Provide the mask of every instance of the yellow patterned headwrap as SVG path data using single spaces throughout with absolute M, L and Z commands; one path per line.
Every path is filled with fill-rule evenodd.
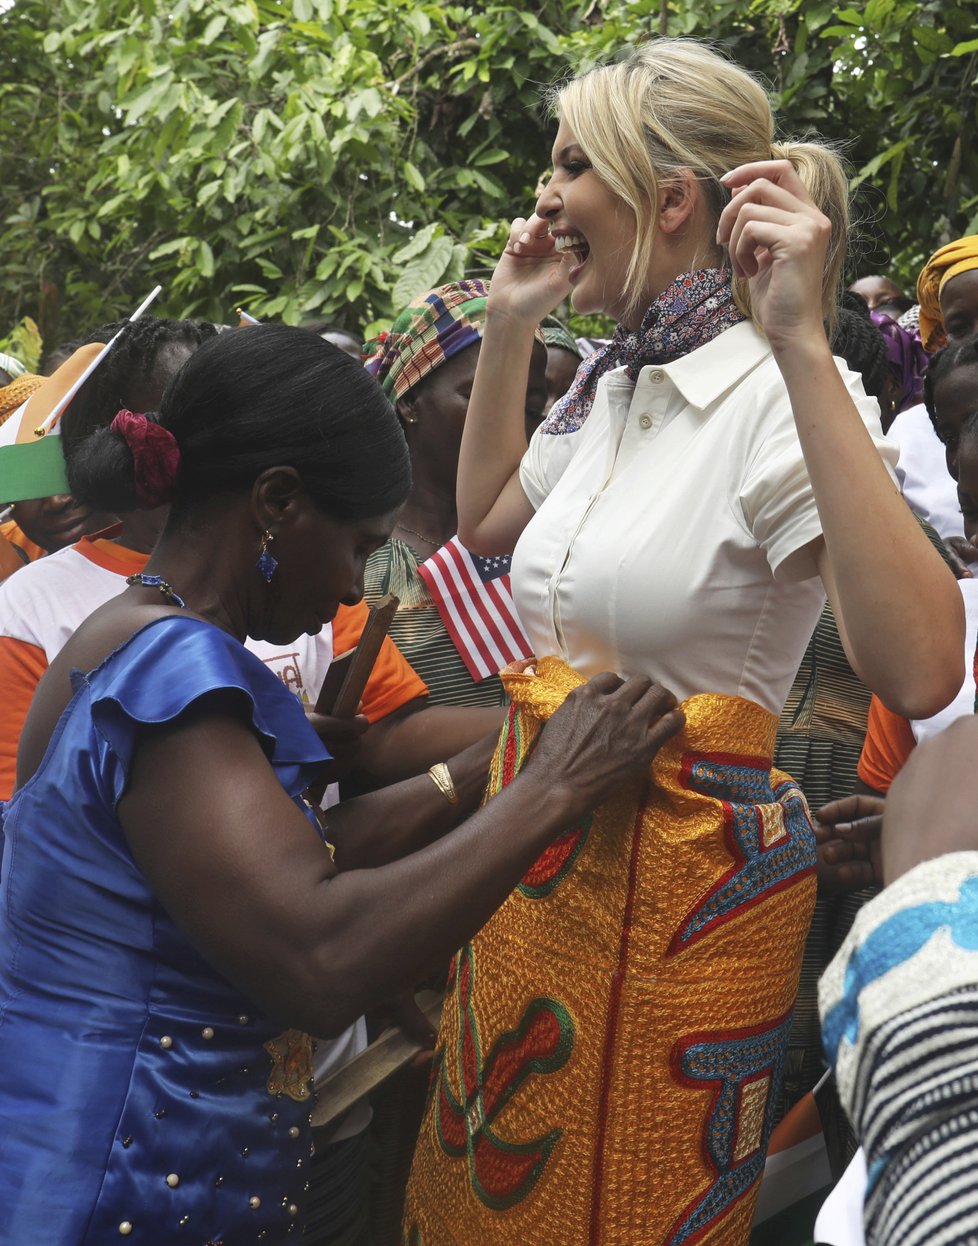
M 26 372 L 17 377 L 7 385 L 0 388 L 0 425 L 18 409 L 42 383 L 45 378 Z
M 922 342 L 927 352 L 934 352 L 947 344 L 940 304 L 940 293 L 947 282 L 961 273 L 978 268 L 978 235 L 969 235 L 946 245 L 935 252 L 922 270 L 918 278 L 916 294 L 920 309 L 919 321 Z

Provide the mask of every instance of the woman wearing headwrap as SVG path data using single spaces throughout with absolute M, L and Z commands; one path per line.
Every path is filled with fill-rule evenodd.
M 870 310 L 870 317 L 885 339 L 887 363 L 891 380 L 885 392 L 887 406 L 883 411 L 882 427 L 885 434 L 897 414 L 920 402 L 923 389 L 923 380 L 927 367 L 927 356 L 916 335 L 905 329 L 887 314 Z
M 960 344 L 978 329 L 978 235 L 969 235 L 946 245 L 933 254 L 918 276 L 917 289 L 920 339 L 925 349 L 930 355 L 947 345 Z M 935 436 L 927 410 L 922 402 L 899 413 L 886 434 L 900 449 L 898 469 L 903 494 L 912 509 L 935 528 L 945 541 L 960 549 L 963 538 L 962 520 L 954 484 L 946 470 L 944 448 Z M 901 326 L 906 327 L 906 317 L 901 317 Z
M 978 330 L 978 235 L 968 235 L 946 245 L 935 252 L 921 271 L 917 284 L 917 298 L 920 306 L 919 319 L 921 338 L 925 349 L 931 354 L 946 345 L 948 341 L 960 341 Z
M 497 673 L 478 679 L 450 634 L 421 567 L 457 534 L 455 491 L 459 449 L 482 339 L 488 290 L 482 281 L 471 279 L 426 291 L 400 312 L 367 365 L 393 403 L 409 444 L 413 482 L 411 492 L 396 525 L 392 538 L 367 561 L 364 596 L 371 602 L 393 592 L 401 600 L 391 631 L 392 638 L 428 686 L 431 704 L 502 705 L 504 695 Z M 533 345 L 525 391 L 525 418 L 532 431 L 546 403 L 546 353 L 539 338 Z

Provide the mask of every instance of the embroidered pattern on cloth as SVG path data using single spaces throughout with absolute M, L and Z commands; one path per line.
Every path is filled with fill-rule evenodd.
M 729 273 L 723 269 L 704 269 L 680 275 L 649 307 L 637 332 L 618 324 L 611 342 L 587 358 L 579 368 L 570 391 L 556 402 L 540 428 L 541 433 L 558 435 L 578 431 L 590 413 L 599 379 L 610 370 L 624 365 L 629 378 L 636 381 L 640 368 L 646 365 L 668 363 L 687 354 L 717 337 L 721 332 L 746 319 L 733 300 Z
M 405 1242 L 421 1234 L 426 1246 L 552 1246 L 633 1246 L 639 1242 L 719 1246 L 747 1239 L 773 1116 L 804 940 L 815 892 L 813 841 L 802 796 L 787 778 L 769 769 L 777 720 L 770 713 L 740 698 L 708 694 L 685 701 L 686 727 L 654 759 L 651 784 L 635 783 L 551 845 L 459 959 L 455 989 L 446 1000 L 435 1058 L 435 1083 L 416 1151 L 405 1210 Z M 494 794 L 519 773 L 543 724 L 582 679 L 558 659 L 543 658 L 534 675 L 503 673 L 512 704 L 492 765 L 488 793 Z M 563 1017 L 570 1033 L 562 1060 L 551 1058 Z M 492 1083 L 491 1151 L 484 1148 L 490 1107 L 485 1086 Z M 740 841 L 731 832 L 732 809 L 742 804 Z M 704 917 L 684 943 L 675 939 L 700 912 Z M 739 873 L 728 896 L 722 884 Z
M 501 1140 L 493 1131 L 493 1122 L 530 1076 L 550 1074 L 565 1064 L 573 1047 L 574 1027 L 567 1009 L 552 999 L 532 999 L 515 1029 L 499 1036 L 483 1060 L 478 1023 L 471 1006 L 475 964 L 470 944 L 457 955 L 451 974 L 455 1002 L 462 1022 L 452 1058 L 445 1047 L 437 1054 L 432 1076 L 435 1123 L 439 1145 L 446 1156 L 467 1159 L 472 1191 L 488 1207 L 500 1212 L 520 1202 L 535 1185 L 562 1131 L 557 1127 L 538 1137 L 518 1142 Z
M 809 843 L 806 834 L 809 823 L 807 807 L 800 793 L 790 781 L 772 788 L 770 758 L 751 758 L 729 753 L 689 759 L 683 770 L 683 781 L 690 789 L 720 799 L 723 812 L 723 835 L 734 864 L 705 897 L 701 897 L 678 931 L 670 947 L 670 956 L 709 931 L 716 923 L 759 902 L 768 892 L 793 883 L 799 876 L 812 871 Z
M 298 1102 L 304 1102 L 311 1098 L 313 1081 L 312 1040 L 308 1034 L 296 1029 L 287 1029 L 273 1039 L 265 1043 L 264 1047 L 271 1058 L 273 1067 L 268 1077 L 267 1088 L 270 1095 L 277 1096 L 283 1094 Z
M 717 1176 L 715 1184 L 682 1213 L 667 1237 L 670 1246 L 698 1240 L 699 1234 L 757 1182 L 763 1172 L 766 1149 L 773 1126 L 777 1097 L 771 1093 L 782 1073 L 791 1021 L 791 1011 L 768 1027 L 736 1031 L 722 1031 L 679 1041 L 673 1055 L 674 1077 L 694 1089 L 708 1084 L 714 1091 L 714 1105 L 706 1127 L 705 1148 Z

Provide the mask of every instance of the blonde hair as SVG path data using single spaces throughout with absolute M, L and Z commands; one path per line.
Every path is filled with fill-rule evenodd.
M 659 185 L 682 170 L 690 170 L 699 183 L 713 228 L 730 196 L 719 177 L 742 163 L 783 158 L 791 162 L 818 208 L 828 217 L 833 229 L 820 292 L 824 319 L 833 327 L 848 229 L 848 185 L 840 159 L 829 147 L 817 142 L 774 143 L 774 118 L 765 90 L 746 72 L 705 45 L 689 39 L 656 38 L 639 47 L 626 61 L 596 68 L 552 90 L 548 100 L 552 112 L 566 121 L 599 178 L 635 214 L 637 235 L 622 294 L 631 311 L 639 309 L 655 242 Z M 748 281 L 734 281 L 734 296 L 743 313 L 752 317 Z M 703 242 L 712 247 L 712 235 Z

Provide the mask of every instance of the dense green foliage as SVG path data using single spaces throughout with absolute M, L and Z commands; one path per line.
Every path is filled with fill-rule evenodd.
M 610 55 L 659 31 L 711 38 L 771 84 L 786 135 L 813 130 L 845 143 L 862 195 L 864 245 L 858 268 L 886 268 L 907 280 L 934 246 L 978 226 L 975 6 L 944 1 L 872 0 L 861 9 L 838 9 L 828 0 L 546 0 L 533 4 L 386 0 L 17 0 L 0 18 L 0 233 L 5 261 L 0 277 L 0 330 L 24 314 L 36 316 L 46 337 L 66 337 L 130 309 L 157 280 L 166 288 L 160 311 L 226 320 L 237 303 L 261 317 L 303 318 L 326 315 L 362 326 L 379 321 L 425 285 L 490 268 L 506 219 L 531 205 L 534 185 L 546 166 L 552 128 L 540 106 L 541 88 L 571 67 Z

